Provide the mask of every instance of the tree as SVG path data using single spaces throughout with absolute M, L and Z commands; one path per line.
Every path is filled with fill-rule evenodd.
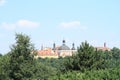
M 115 47 L 111 50 L 112 52 L 113 58 L 117 60 L 120 59 L 120 49 Z
M 35 61 L 32 54 L 34 54 L 34 48 L 31 42 L 30 43 L 30 38 L 26 35 L 20 34 L 16 34 L 16 38 L 14 39 L 16 39 L 16 43 L 12 46 L 10 54 L 10 62 L 9 60 L 10 65 L 9 68 L 10 66 L 10 71 L 9 75 L 11 79 L 16 80 L 21 80 L 32 79 L 34 76 L 34 71 Z
M 1 57 L 0 58 L 0 80 L 9 80 L 10 79 L 8 75 L 9 73 L 9 67 L 8 69 L 9 63 L 9 55 L 7 55 L 9 54 L 5 55 Z
M 104 58 L 105 56 L 103 51 L 97 51 L 93 46 L 89 45 L 89 42 L 88 44 L 86 40 L 85 42 L 81 42 L 83 43 L 79 46 L 81 47 L 78 47 L 77 52 L 77 54 L 72 56 L 73 57 L 66 58 L 66 59 L 65 63 L 64 61 L 66 69 L 69 70 L 79 70 L 83 72 L 87 70 L 98 69 L 96 70 L 100 69 L 104 69 L 106 67 L 106 63 Z
M 116 66 L 120 65 L 120 49 L 115 47 L 110 51 L 112 52 L 113 62 L 112 64 L 115 66 Z
M 2 54 L 0 52 L 0 57 L 2 57 Z
M 93 63 L 94 59 L 94 55 L 95 51 L 94 46 L 93 48 L 90 44 L 89 46 L 89 42 L 88 44 L 87 41 L 83 42 L 82 43 L 80 46 L 80 48 L 79 46 L 77 52 L 79 53 L 75 56 L 78 57 L 76 59 L 80 60 L 76 62 L 79 62 L 77 63 L 78 69 L 81 69 L 79 70 L 84 71 L 86 69 L 90 69 L 92 66 L 94 62 Z

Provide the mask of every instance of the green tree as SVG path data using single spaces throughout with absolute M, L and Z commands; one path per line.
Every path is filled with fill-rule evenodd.
M 9 75 L 9 66 L 8 68 L 9 64 L 9 59 L 10 59 L 8 54 L 6 55 L 5 55 L 1 57 L 0 58 L 0 80 L 9 80 L 10 79 L 8 73 Z
M 120 65 L 120 49 L 115 47 L 111 50 L 112 54 L 113 60 L 113 63 L 110 64 L 113 64 L 115 66 L 116 66 Z
M 94 46 L 89 45 L 89 42 L 88 44 L 86 40 L 85 42 L 81 42 L 83 43 L 79 46 L 81 47 L 78 47 L 77 52 L 77 54 L 72 56 L 73 57 L 70 57 L 66 58 L 65 63 L 64 61 L 66 69 L 69 70 L 79 70 L 83 72 L 87 70 L 98 69 L 96 70 L 100 69 L 104 69 L 106 66 L 105 57 L 104 59 L 105 56 L 103 51 L 96 51 L 98 50 L 93 47 Z
M 77 52 L 79 53 L 77 54 L 75 59 L 79 59 L 77 60 L 78 63 L 75 65 L 78 66 L 78 69 L 80 69 L 81 71 L 84 71 L 85 69 L 90 69 L 92 66 L 94 62 L 93 62 L 94 61 L 94 53 L 95 53 L 95 50 L 93 46 L 89 45 L 89 43 L 87 43 L 87 41 L 84 42 L 82 42 L 82 44 L 80 45 L 80 47 L 78 47 L 78 51 Z M 78 61 L 79 60 L 79 61 Z
M 73 62 L 74 61 L 73 57 L 68 56 L 64 58 L 63 59 L 63 63 L 64 65 L 60 67 L 64 69 L 62 70 L 64 73 L 67 69 L 67 72 L 69 70 L 73 70 L 74 65 Z M 63 71 L 63 70 L 64 70 L 65 71 Z
M 120 49 L 115 47 L 111 50 L 112 52 L 113 58 L 117 60 L 120 59 Z
M 0 58 L 2 56 L 1 52 L 0 54 Z
M 11 79 L 16 80 L 23 80 L 32 79 L 34 76 L 34 72 L 35 68 L 34 70 L 35 65 L 35 61 L 32 54 L 34 54 L 34 48 L 30 41 L 30 40 L 29 36 L 21 34 L 16 34 L 16 38 L 14 39 L 16 39 L 16 43 L 12 46 L 10 54 L 10 62 L 9 60 L 10 65 L 9 68 L 10 66 L 10 71 L 9 75 Z
M 108 63 L 106 59 L 108 54 L 108 51 L 105 51 L 105 52 L 101 50 L 96 50 L 94 54 L 93 55 L 93 63 L 92 68 L 97 69 L 95 70 L 104 69 L 107 67 Z

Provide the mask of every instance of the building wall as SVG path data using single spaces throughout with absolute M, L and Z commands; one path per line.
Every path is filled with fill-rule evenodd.
M 71 56 L 77 51 L 75 50 L 58 50 L 58 56 L 60 57 Z

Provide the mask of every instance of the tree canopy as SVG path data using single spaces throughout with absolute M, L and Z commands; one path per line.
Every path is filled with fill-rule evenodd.
M 60 57 L 56 59 L 52 58 L 40 58 L 36 59 L 34 58 L 34 54 L 36 54 L 36 51 L 33 45 L 30 40 L 30 37 L 24 34 L 16 34 L 15 37 L 16 42 L 14 43 L 10 49 L 11 49 L 11 51 L 4 55 L 0 55 L 0 80 L 42 80 L 75 80 L 79 79 L 84 80 L 102 80 L 111 79 L 109 80 L 119 79 L 120 77 L 120 71 L 119 73 L 120 67 L 120 49 L 115 47 L 110 50 L 112 51 L 106 51 L 98 50 L 92 46 L 86 41 L 81 43 L 81 45 L 77 48 L 77 52 L 72 55 L 73 56 Z

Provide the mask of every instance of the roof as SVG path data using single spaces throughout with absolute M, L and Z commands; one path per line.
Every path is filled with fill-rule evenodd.
M 65 40 L 63 40 L 63 45 L 58 48 L 58 50 L 70 50 L 70 48 L 65 44 Z
M 106 51 L 107 50 L 108 51 L 112 50 L 110 48 L 106 47 L 106 43 L 105 42 L 103 47 L 96 47 L 98 51 L 99 50 Z
M 57 49 L 59 50 L 70 50 L 70 48 L 66 45 L 64 44 Z
M 48 48 L 44 50 L 39 50 L 38 52 L 38 56 L 58 56 L 58 54 L 51 49 L 49 48 Z
M 107 50 L 108 51 L 112 50 L 110 48 L 106 47 L 97 47 L 96 46 L 97 50 L 101 50 L 106 51 Z

